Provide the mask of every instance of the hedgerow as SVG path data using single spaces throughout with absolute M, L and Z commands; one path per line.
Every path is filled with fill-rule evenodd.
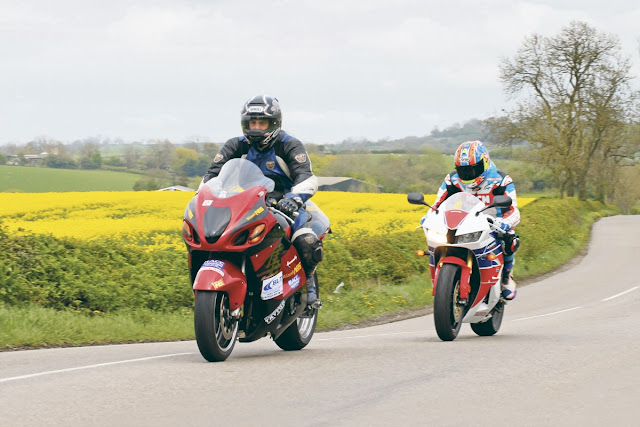
M 143 308 L 158 311 L 173 311 L 193 306 L 193 296 L 189 284 L 186 251 L 167 244 L 160 249 L 150 250 L 148 246 L 136 247 L 119 238 L 103 238 L 86 240 L 25 232 L 16 233 L 0 223 L 0 304 L 16 306 L 31 305 L 89 313 L 100 313 L 129 309 Z M 328 235 L 325 241 L 325 259 L 319 268 L 321 294 L 328 296 L 340 282 L 349 288 L 383 283 L 392 286 L 415 276 L 423 276 L 428 283 L 428 258 L 415 256 L 415 249 L 425 249 L 424 235 L 421 230 L 349 235 L 344 227 L 338 232 Z M 588 242 L 590 225 L 599 217 L 618 213 L 614 209 L 596 202 L 579 202 L 573 199 L 543 199 L 537 200 L 522 208 L 522 223 L 517 229 L 523 243 L 516 257 L 516 277 L 523 278 L 548 271 L 564 263 L 577 253 Z M 418 225 L 422 212 L 415 211 L 415 224 Z M 171 239 L 181 239 L 177 229 Z

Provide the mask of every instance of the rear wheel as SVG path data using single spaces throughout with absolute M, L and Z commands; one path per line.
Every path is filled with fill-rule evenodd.
M 279 336 L 274 342 L 282 349 L 288 351 L 293 351 L 302 349 L 310 342 L 315 331 L 318 314 L 318 309 L 314 309 L 309 306 L 306 311 Z M 314 277 L 316 285 L 316 290 L 319 298 L 319 286 L 317 277 L 317 273 L 314 273 Z
M 504 305 L 502 302 L 498 302 L 498 303 L 494 308 L 491 313 L 492 315 L 490 319 L 485 322 L 481 323 L 472 323 L 471 326 L 472 330 L 479 336 L 491 336 L 497 333 L 501 325 L 503 317 L 504 311 Z
M 194 312 L 194 318 L 195 334 L 198 347 L 202 355 L 206 360 L 211 362 L 224 361 L 231 353 L 235 344 L 238 332 L 238 321 L 231 317 L 231 311 L 229 307 L 229 299 L 227 294 L 222 292 L 198 291 L 196 297 Z
M 467 309 L 467 302 L 461 304 L 459 299 L 460 287 L 460 267 L 452 264 L 446 264 L 439 270 L 434 301 L 434 320 L 437 333 L 441 340 L 446 341 L 451 341 L 456 338 L 460 330 L 462 324 L 462 320 Z

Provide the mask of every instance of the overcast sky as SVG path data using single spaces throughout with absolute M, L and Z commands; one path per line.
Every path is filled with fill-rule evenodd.
M 126 141 L 167 138 L 176 143 L 197 139 L 221 142 L 240 133 L 239 112 L 245 100 L 258 93 L 268 93 L 280 99 L 285 129 L 305 142 L 330 143 L 349 138 L 396 138 L 427 135 L 436 125 L 440 129 L 475 118 L 482 119 L 498 113 L 508 103 L 497 75 L 501 58 L 513 56 L 525 37 L 534 33 L 553 35 L 574 20 L 580 20 L 619 37 L 625 54 L 633 61 L 632 73 L 640 78 L 640 1 L 498 0 L 441 1 L 421 0 L 290 0 L 268 1 L 246 0 L 172 0 L 168 1 L 122 0 L 99 1 L 91 0 L 0 0 L 0 144 L 25 143 L 41 135 L 67 142 L 87 137 L 120 138 Z

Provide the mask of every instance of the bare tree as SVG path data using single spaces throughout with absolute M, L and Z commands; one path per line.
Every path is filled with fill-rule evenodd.
M 615 174 L 617 165 L 630 154 L 622 137 L 628 132 L 630 124 L 638 120 L 638 93 L 630 89 L 630 61 L 621 56 L 619 43 L 616 37 L 598 32 L 594 28 L 583 22 L 573 22 L 554 37 L 545 37 L 535 34 L 527 38 L 513 59 L 505 59 L 500 68 L 500 77 L 508 95 L 513 97 L 526 96 L 506 117 L 492 119 L 487 123 L 494 134 L 503 141 L 518 139 L 529 141 L 536 149 L 533 159 L 553 171 L 557 178 L 560 195 L 573 196 L 576 189 L 581 200 L 586 199 L 590 179 L 597 183 L 597 174 L 590 172 L 592 168 L 606 169 L 609 175 Z M 597 191 L 599 196 L 604 197 L 603 191 Z

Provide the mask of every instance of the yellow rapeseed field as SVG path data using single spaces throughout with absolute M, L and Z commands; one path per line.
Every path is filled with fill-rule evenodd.
M 185 206 L 194 195 L 190 192 L 69 192 L 65 193 L 0 193 L 0 221 L 14 232 L 27 232 L 88 240 L 104 237 L 127 240 L 132 244 L 156 249 L 170 247 L 182 248 L 181 235 L 181 223 Z M 405 194 L 383 194 L 336 192 L 319 192 L 312 199 L 330 217 L 333 233 L 346 238 L 356 237 L 365 234 L 378 234 L 414 230 L 427 207 L 409 205 Z M 520 208 L 535 199 L 518 199 Z M 425 200 L 432 204 L 436 195 L 427 195 Z

